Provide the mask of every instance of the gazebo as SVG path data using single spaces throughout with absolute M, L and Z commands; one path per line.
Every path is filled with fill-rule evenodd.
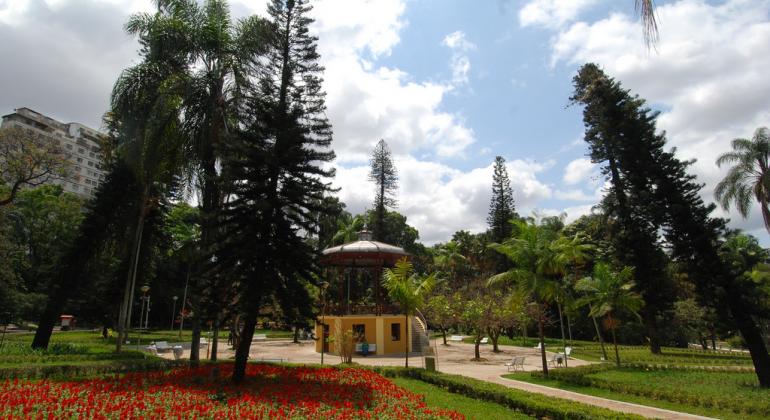
M 325 267 L 329 288 L 326 292 L 325 325 L 319 319 L 316 323 L 316 335 L 327 337 L 337 331 L 352 331 L 361 343 L 365 340 L 369 345 L 369 352 L 379 355 L 404 353 L 404 340 L 409 340 L 410 351 L 414 351 L 412 336 L 425 332 L 425 326 L 420 318 L 413 318 L 409 330 L 410 337 L 405 337 L 405 316 L 398 313 L 398 307 L 390 303 L 381 285 L 382 272 L 386 268 L 392 268 L 399 259 L 411 257 L 404 249 L 396 246 L 372 240 L 371 233 L 365 230 L 360 232 L 358 240 L 326 249 L 322 252 L 321 264 Z M 321 353 L 324 344 L 324 352 L 337 353 L 336 344 L 327 340 L 317 340 L 316 351 Z M 360 352 L 360 342 L 356 349 Z

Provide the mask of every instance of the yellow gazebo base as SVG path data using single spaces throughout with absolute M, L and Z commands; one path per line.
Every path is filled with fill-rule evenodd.
M 410 353 L 412 350 L 413 322 L 411 322 L 407 338 L 405 323 L 406 319 L 405 315 L 385 315 L 381 316 L 373 315 L 328 315 L 323 318 L 328 327 L 327 332 L 329 338 L 325 352 L 332 354 L 338 354 L 334 337 L 340 332 L 348 331 L 359 332 L 363 330 L 363 335 L 369 346 L 369 354 L 381 355 L 398 354 L 403 354 L 405 349 L 405 339 L 408 344 Z M 321 317 L 316 320 L 315 332 L 317 338 L 322 336 Z M 319 339 L 316 343 L 316 352 L 320 353 L 323 341 Z M 410 317 L 411 321 L 415 317 Z

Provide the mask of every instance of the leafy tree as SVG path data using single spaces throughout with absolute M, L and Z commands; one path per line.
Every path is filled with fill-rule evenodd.
M 592 277 L 582 278 L 576 286 L 577 290 L 587 293 L 582 302 L 591 306 L 589 316 L 606 317 L 605 324 L 612 334 L 617 366 L 620 367 L 620 360 L 617 343 L 616 330 L 619 323 L 617 314 L 621 312 L 628 312 L 640 318 L 637 311 L 643 306 L 644 302 L 639 294 L 633 291 L 634 286 L 633 279 L 633 268 L 626 266 L 619 272 L 613 272 L 606 263 L 599 263 L 595 265 Z
M 537 225 L 532 221 L 515 221 L 513 235 L 502 244 L 492 243 L 489 247 L 505 256 L 513 263 L 514 267 L 502 273 L 497 274 L 489 278 L 488 285 L 493 286 L 498 284 L 513 283 L 520 293 L 530 298 L 535 307 L 535 314 L 537 319 L 541 353 L 541 358 L 544 375 L 548 376 L 548 368 L 545 350 L 545 341 L 546 307 L 556 296 L 558 285 L 555 279 L 554 262 L 555 254 L 552 249 L 552 244 L 557 238 L 557 233 Z
M 489 307 L 488 315 L 485 321 L 486 331 L 493 346 L 493 352 L 497 353 L 500 352 L 498 344 L 500 337 L 506 329 L 515 327 L 517 323 L 517 306 L 511 304 L 511 300 L 506 300 L 506 296 L 499 290 L 491 290 L 487 292 L 489 296 L 487 303 Z
M 434 265 L 441 273 L 446 275 L 453 288 L 460 287 L 459 277 L 465 277 L 466 281 L 465 287 L 468 286 L 467 281 L 470 277 L 467 272 L 468 260 L 460 251 L 459 244 L 453 241 L 449 241 L 434 248 L 434 255 L 433 259 Z
M 363 230 L 365 225 L 365 220 L 363 216 L 359 215 L 353 216 L 348 213 L 344 213 L 337 221 L 337 230 L 332 239 L 332 243 L 335 245 L 351 242 L 357 240 L 359 232 Z
M 34 187 L 49 183 L 54 180 L 66 178 L 70 175 L 71 164 L 59 142 L 41 134 L 13 126 L 0 128 L 0 182 L 0 206 L 6 206 L 14 200 L 23 187 Z
M 492 186 L 492 193 L 487 220 L 491 233 L 491 238 L 493 242 L 501 243 L 509 237 L 512 231 L 510 221 L 513 218 L 518 217 L 515 208 L 513 193 L 507 171 L 505 167 L 505 159 L 501 156 L 496 156 L 494 164 L 494 170 Z
M 461 296 L 447 296 L 442 294 L 438 294 L 429 298 L 425 310 L 425 314 L 430 324 L 436 328 L 442 333 L 443 345 L 448 345 L 446 336 L 449 329 L 459 321 L 458 304 L 462 300 Z
M 384 271 L 382 283 L 384 287 L 388 292 L 389 296 L 394 302 L 398 303 L 405 316 L 405 325 L 406 329 L 404 337 L 405 351 L 405 366 L 408 367 L 409 353 L 409 321 L 411 316 L 418 310 L 424 306 L 426 297 L 431 291 L 436 283 L 435 275 L 421 276 L 413 272 L 413 266 L 405 257 L 397 262 L 395 267 Z
M 614 259 L 622 266 L 626 265 L 635 267 L 636 285 L 646 304 L 641 312 L 652 353 L 660 353 L 660 319 L 672 309 L 674 295 L 673 286 L 666 272 L 667 258 L 659 244 L 659 228 L 666 221 L 665 209 L 652 194 L 650 174 L 658 171 L 659 165 L 649 153 L 653 143 L 660 142 L 655 132 L 654 120 L 656 115 L 643 107 L 644 100 L 631 95 L 612 79 L 608 77 L 594 64 L 585 64 L 573 80 L 575 91 L 571 99 L 575 103 L 584 105 L 583 119 L 586 128 L 585 139 L 589 146 L 590 157 L 594 163 L 603 164 L 602 173 L 608 178 L 611 187 L 602 204 L 604 212 L 612 219 L 610 235 Z
M 719 167 L 726 164 L 732 164 L 725 178 L 716 185 L 715 194 L 717 200 L 726 211 L 733 203 L 743 218 L 747 218 L 752 201 L 756 200 L 759 205 L 766 229 L 770 232 L 770 131 L 765 127 L 757 128 L 751 139 L 739 138 L 734 139 L 731 144 L 733 151 L 722 154 L 716 162 Z
M 398 180 L 396 168 L 392 161 L 390 149 L 385 141 L 381 139 L 374 148 L 370 162 L 370 167 L 369 180 L 374 182 L 376 186 L 376 192 L 374 205 L 375 221 L 373 232 L 374 239 L 385 242 L 386 232 L 385 221 L 387 209 L 396 207 L 397 202 L 394 197 L 398 184 Z
M 618 203 L 631 197 L 621 209 L 629 210 L 622 219 L 636 222 L 637 228 L 646 222 L 650 241 L 657 238 L 657 233 L 662 228 L 663 236 L 671 249 L 671 255 L 695 282 L 702 301 L 724 310 L 746 341 L 761 386 L 770 387 L 770 355 L 754 317 L 759 309 L 750 297 L 751 286 L 742 281 L 742 273 L 732 270 L 733 265 L 722 260 L 729 255 L 724 253 L 720 244 L 725 231 L 725 221 L 710 216 L 716 205 L 706 205 L 700 197 L 701 186 L 687 170 L 691 162 L 682 162 L 675 157 L 675 150 L 665 152 L 665 135 L 656 133 L 655 122 L 656 114 L 643 107 L 644 101 L 631 95 L 594 65 L 590 64 L 583 67 L 575 79 L 576 91 L 575 99 L 586 105 L 587 138 L 592 147 L 592 157 L 599 157 L 593 153 L 601 151 L 608 162 Z M 662 298 L 670 298 L 671 294 L 661 295 L 661 290 L 650 289 L 648 284 L 643 295 L 646 305 L 659 305 Z M 652 259 L 636 261 L 637 279 L 641 282 L 639 272 L 650 266 Z M 622 172 L 621 185 L 616 184 L 615 172 Z M 645 240 L 629 243 L 636 247 L 650 243 Z M 617 193 L 626 187 L 629 192 L 627 196 Z M 603 118 L 601 112 L 612 119 Z

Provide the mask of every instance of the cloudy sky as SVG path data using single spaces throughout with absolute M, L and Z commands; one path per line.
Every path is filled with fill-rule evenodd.
M 519 213 L 568 214 L 569 221 L 589 211 L 602 195 L 603 181 L 586 157 L 580 108 L 568 106 L 572 77 L 579 66 L 592 60 L 660 111 L 659 124 L 682 159 L 699 159 L 693 167 L 704 187 L 704 199 L 713 201 L 712 189 L 723 174 L 713 163 L 735 137 L 750 137 L 756 127 L 770 125 L 770 0 L 657 0 L 661 39 L 655 52 L 646 50 L 632 0 L 318 0 L 314 10 L 328 96 L 328 115 L 334 127 L 340 197 L 354 213 L 371 207 L 375 187 L 366 181 L 369 153 L 379 138 L 385 139 L 393 151 L 400 178 L 399 207 L 427 244 L 447 240 L 457 230 L 483 231 L 489 200 L 494 156 L 506 158 Z M 64 121 L 78 121 L 98 128 L 114 80 L 121 70 L 137 61 L 137 43 L 121 29 L 130 13 L 152 10 L 151 0 L 0 0 L 0 111 L 4 114 L 24 105 Z M 732 225 L 746 229 L 767 242 L 758 211 L 748 220 L 720 210 L 719 214 L 733 217 Z M 234 17 L 264 12 L 264 3 L 259 0 L 231 0 Z

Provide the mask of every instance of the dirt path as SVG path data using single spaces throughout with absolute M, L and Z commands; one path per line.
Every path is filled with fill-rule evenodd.
M 641 405 L 623 402 L 507 379 L 500 377 L 508 371 L 503 364 L 515 356 L 525 356 L 524 371 L 540 370 L 540 351 L 532 348 L 509 346 L 500 346 L 501 353 L 492 353 L 491 345 L 481 346 L 481 354 L 483 361 L 475 362 L 470 360 L 473 356 L 473 344 L 453 343 L 449 346 L 437 345 L 437 370 L 446 373 L 461 375 L 502 385 L 508 387 L 605 408 L 624 413 L 631 413 L 650 418 L 671 419 L 708 419 L 704 417 Z M 315 352 L 314 341 L 304 341 L 296 344 L 286 340 L 270 340 L 252 343 L 250 360 L 278 361 L 296 363 L 321 363 L 321 355 Z M 354 357 L 354 362 L 364 365 L 377 366 L 404 366 L 404 360 L 403 356 L 380 356 Z M 219 358 L 223 360 L 234 357 L 233 352 L 226 346 L 220 346 Z M 410 366 L 423 367 L 423 358 L 418 355 L 410 356 Z M 326 354 L 323 362 L 327 364 L 337 364 L 341 362 L 339 356 Z M 568 366 L 579 366 L 591 363 L 571 358 Z M 183 357 L 190 357 L 186 349 Z M 549 361 L 553 353 L 547 351 Z M 207 355 L 203 349 L 201 356 Z M 167 353 L 164 357 L 173 357 Z

